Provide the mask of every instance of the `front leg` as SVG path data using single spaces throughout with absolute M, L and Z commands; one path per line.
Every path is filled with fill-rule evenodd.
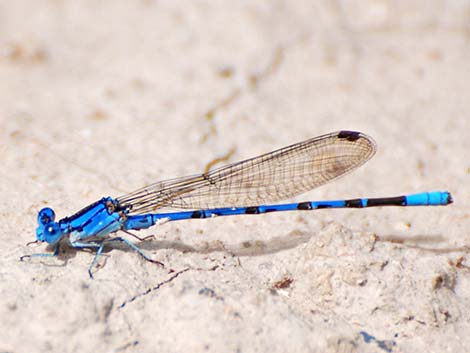
M 58 242 L 54 245 L 54 249 L 53 253 L 39 253 L 27 255 L 24 255 L 20 257 L 20 261 L 22 261 L 26 258 L 39 257 L 57 257 L 59 253 L 59 242 Z

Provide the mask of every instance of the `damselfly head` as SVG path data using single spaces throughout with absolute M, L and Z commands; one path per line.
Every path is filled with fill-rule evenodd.
M 36 232 L 37 240 L 42 242 L 46 242 L 52 244 L 57 242 L 61 238 L 62 234 L 59 224 L 55 220 L 55 212 L 50 208 L 43 208 L 38 214 L 38 226 Z

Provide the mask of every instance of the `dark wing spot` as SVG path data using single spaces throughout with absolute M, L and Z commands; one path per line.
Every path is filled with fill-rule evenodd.
M 360 134 L 359 132 L 343 130 L 338 133 L 338 138 L 342 139 L 346 139 L 349 141 L 353 142 L 359 139 L 360 138 Z

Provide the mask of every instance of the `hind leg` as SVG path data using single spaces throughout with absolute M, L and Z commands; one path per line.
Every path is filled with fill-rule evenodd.
M 146 260 L 150 262 L 155 263 L 164 267 L 164 264 L 147 256 L 140 248 L 128 240 L 124 238 L 120 237 L 113 237 L 115 238 L 106 239 L 103 243 L 103 244 L 107 243 L 106 244 L 114 242 L 120 242 L 124 243 L 133 250 Z

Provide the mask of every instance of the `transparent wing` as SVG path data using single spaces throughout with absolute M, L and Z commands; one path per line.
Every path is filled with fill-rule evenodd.
M 121 206 L 130 209 L 130 214 L 141 214 L 153 212 L 161 208 L 200 209 L 224 207 L 238 207 L 260 205 L 289 198 L 317 187 L 343 175 L 362 165 L 373 156 L 376 150 L 376 145 L 372 138 L 362 133 L 350 131 L 341 131 L 320 136 L 256 157 L 218 168 L 207 173 L 158 182 L 116 199 Z

